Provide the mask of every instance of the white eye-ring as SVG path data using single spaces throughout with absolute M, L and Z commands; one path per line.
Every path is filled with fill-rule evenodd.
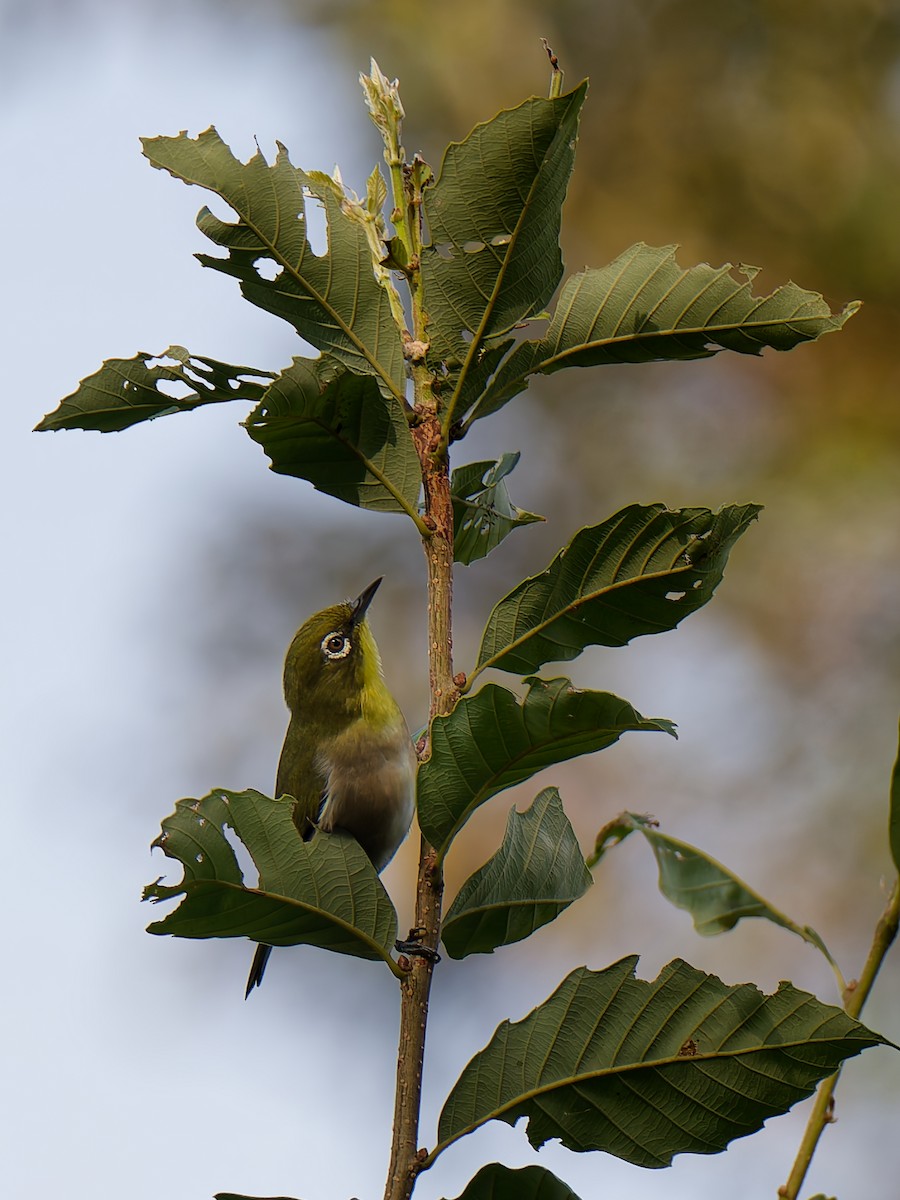
M 332 631 L 325 636 L 321 643 L 321 650 L 324 657 L 330 660 L 339 660 L 347 657 L 352 648 L 352 642 L 348 636 L 338 631 Z

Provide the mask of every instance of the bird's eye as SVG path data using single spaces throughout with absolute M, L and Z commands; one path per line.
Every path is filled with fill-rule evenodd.
M 352 645 L 350 638 L 342 633 L 335 631 L 326 635 L 321 644 L 322 653 L 327 659 L 334 660 L 345 658 L 350 652 Z

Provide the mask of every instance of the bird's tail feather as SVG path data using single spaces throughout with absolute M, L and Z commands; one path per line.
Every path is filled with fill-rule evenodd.
M 248 998 L 253 989 L 260 986 L 263 978 L 272 947 L 264 944 L 259 944 L 256 949 L 248 979 L 245 992 L 245 999 Z

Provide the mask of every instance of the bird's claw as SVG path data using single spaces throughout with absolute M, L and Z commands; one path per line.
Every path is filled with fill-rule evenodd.
M 398 953 L 418 957 L 423 959 L 434 965 L 441 961 L 441 956 L 437 951 L 427 946 L 420 940 L 425 935 L 426 931 L 423 927 L 417 927 L 410 930 L 406 940 L 398 939 L 395 943 L 395 948 Z

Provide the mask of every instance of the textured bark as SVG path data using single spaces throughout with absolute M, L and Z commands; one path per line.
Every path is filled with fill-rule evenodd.
M 431 717 L 449 712 L 459 695 L 453 681 L 451 607 L 452 603 L 453 517 L 447 457 L 441 446 L 441 428 L 438 415 L 430 406 L 413 432 L 422 465 L 425 499 L 425 521 L 432 533 L 422 541 L 427 563 L 428 597 L 428 646 Z M 393 1136 L 390 1165 L 384 1200 L 409 1200 L 424 1154 L 417 1145 L 428 1006 L 434 965 L 430 958 L 412 954 L 409 959 L 409 972 L 401 983 L 401 1008 Z M 416 906 L 416 940 L 434 952 L 439 944 L 443 882 L 441 867 L 435 865 L 435 852 L 423 836 L 421 843 Z

